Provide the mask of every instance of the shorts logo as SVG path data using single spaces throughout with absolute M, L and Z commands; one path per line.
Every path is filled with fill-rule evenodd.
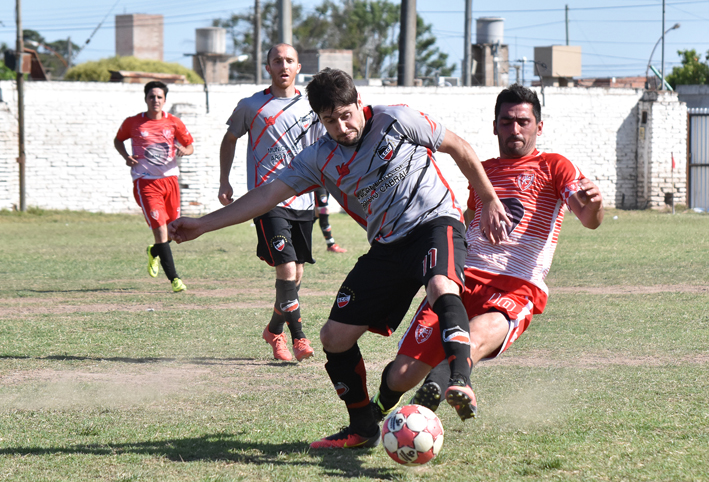
M 339 308 L 343 308 L 348 305 L 352 297 L 348 294 L 343 293 L 339 291 L 337 297 L 336 301 Z
M 293 312 L 299 309 L 299 302 L 296 298 L 296 300 L 289 300 L 284 303 L 280 303 L 280 307 L 283 312 Z
M 377 149 L 377 154 L 381 159 L 386 161 L 390 161 L 393 155 L 393 149 L 391 145 L 392 144 L 386 143 L 388 144 Z
M 150 211 L 150 216 L 155 220 L 159 220 L 159 214 L 160 214 L 158 210 L 154 210 Z
M 349 391 L 349 387 L 343 383 L 341 382 L 337 382 L 334 386 L 336 391 L 339 398 L 343 398 Z
M 428 252 L 425 259 L 423 261 L 423 276 L 425 276 L 428 268 L 432 269 L 436 267 L 437 263 L 437 248 L 431 248 Z
M 535 178 L 535 174 L 530 171 L 525 171 L 525 172 L 517 176 L 515 183 L 520 190 L 524 191 L 528 189 L 533 183 Z
M 272 240 L 272 244 L 274 248 L 275 249 L 281 253 L 284 249 L 286 245 L 286 239 L 280 236 Z
M 470 338 L 468 333 L 457 327 L 445 329 L 443 335 L 443 342 L 454 342 L 469 345 L 470 343 Z
M 433 332 L 432 327 L 419 325 L 415 331 L 415 337 L 417 344 L 421 344 L 427 341 L 430 337 Z

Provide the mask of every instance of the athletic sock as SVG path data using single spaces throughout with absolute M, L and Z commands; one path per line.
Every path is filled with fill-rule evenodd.
M 426 383 L 433 382 L 437 383 L 440 388 L 443 389 L 447 388 L 447 385 L 451 376 L 450 368 L 447 360 L 444 360 L 431 370 L 424 381 L 424 385 Z
M 275 285 L 276 289 L 276 302 L 274 308 L 274 313 L 269 324 L 269 331 L 274 334 L 279 334 L 283 332 L 283 323 L 288 325 L 293 341 L 302 338 L 306 338 L 302 328 L 302 320 L 300 314 L 298 288 L 295 281 L 279 280 L 278 278 Z
M 472 362 L 470 358 L 470 345 L 469 322 L 465 308 L 460 297 L 453 294 L 444 294 L 438 298 L 433 307 L 433 311 L 438 316 L 442 342 L 448 363 L 450 367 L 451 377 L 461 377 L 468 385 L 472 368 Z M 447 385 L 447 383 L 440 387 L 442 388 Z
M 160 263 L 167 278 L 171 281 L 179 277 L 176 270 L 170 246 L 169 247 L 169 241 L 164 243 L 156 243 L 151 250 L 151 255 L 154 257 L 159 257 Z
M 357 433 L 364 436 L 374 435 L 377 431 L 378 425 L 374 419 L 370 406 L 366 383 L 366 368 L 357 343 L 353 347 L 343 353 L 333 353 L 325 351 L 327 360 L 325 368 L 340 399 L 345 402 L 349 415 L 351 428 Z
M 331 227 L 329 223 L 329 214 L 325 214 L 319 213 L 318 219 L 319 225 L 325 240 L 328 246 L 335 244 L 335 242 L 331 232 Z
M 379 402 L 384 410 L 387 411 L 396 406 L 405 392 L 400 392 L 392 390 L 388 385 L 387 381 L 388 373 L 395 362 L 390 362 L 385 368 L 382 373 L 379 391 Z

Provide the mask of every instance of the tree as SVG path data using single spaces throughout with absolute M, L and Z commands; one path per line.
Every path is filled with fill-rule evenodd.
M 69 45 L 70 43 L 69 39 L 49 42 L 37 31 L 29 29 L 23 29 L 23 39 L 26 47 L 36 50 L 41 61 L 46 71 L 55 77 L 61 78 L 66 74 L 71 62 Z M 71 42 L 71 51 L 73 57 L 79 52 L 81 47 Z
M 353 77 L 362 79 L 368 71 L 371 77 L 378 77 L 383 73 L 394 76 L 396 71 L 400 6 L 387 0 L 324 0 L 308 15 L 304 18 L 302 5 L 294 4 L 292 8 L 293 36 L 293 45 L 300 52 L 313 49 L 347 49 L 353 51 Z M 435 46 L 436 40 L 431 26 L 418 17 L 417 22 L 417 74 L 424 76 L 431 76 L 438 71 L 440 75 L 449 75 L 456 67 L 447 65 L 447 54 L 443 53 Z M 226 28 L 232 40 L 233 53 L 252 53 L 253 37 L 253 10 L 246 14 L 234 14 L 229 19 L 215 19 L 212 25 Z M 270 0 L 262 3 L 263 52 L 278 41 L 278 10 L 275 0 Z M 253 58 L 231 66 L 240 72 L 254 72 Z
M 65 80 L 80 81 L 91 81 L 108 82 L 110 79 L 110 71 L 117 71 L 121 70 L 176 74 L 185 75 L 189 83 L 202 83 L 201 78 L 192 70 L 177 63 L 171 63 L 155 60 L 140 59 L 133 57 L 113 57 L 99 60 L 86 62 L 70 69 L 65 76 Z
M 705 56 L 705 61 L 701 62 L 695 49 L 689 50 L 681 50 L 677 52 L 682 58 L 682 67 L 673 67 L 672 71 L 666 78 L 667 82 L 674 88 L 678 85 L 696 85 L 709 84 L 709 50 Z

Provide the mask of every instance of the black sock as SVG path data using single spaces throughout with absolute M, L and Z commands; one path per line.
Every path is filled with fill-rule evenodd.
M 176 270 L 170 246 L 169 247 L 169 241 L 164 243 L 156 243 L 151 250 L 151 255 L 154 257 L 159 257 L 160 263 L 167 278 L 171 281 L 179 277 Z
M 370 406 L 366 383 L 366 369 L 357 343 L 353 347 L 343 353 L 331 353 L 326 351 L 327 362 L 325 368 L 340 399 L 345 402 L 349 415 L 351 428 L 357 433 L 364 436 L 370 436 L 377 432 L 378 426 L 373 416 Z
M 405 392 L 400 392 L 390 389 L 387 382 L 387 377 L 390 370 L 394 363 L 395 362 L 390 362 L 385 368 L 382 373 L 379 391 L 379 401 L 385 411 L 387 411 L 394 407 L 399 401 Z
M 300 310 L 298 294 L 298 288 L 295 281 L 277 280 L 275 285 L 276 289 L 276 302 L 274 308 L 274 314 L 269 325 L 269 331 L 274 334 L 279 334 L 283 332 L 283 324 L 287 323 L 293 340 L 302 338 L 306 338 L 302 328 L 302 320 L 300 314 Z
M 329 214 L 319 214 L 318 220 L 321 231 L 328 246 L 334 244 L 335 242 L 331 233 L 331 227 L 329 223 Z
M 423 383 L 433 382 L 437 383 L 442 390 L 446 390 L 448 382 L 451 376 L 451 373 L 448 361 L 444 360 L 431 370 Z
M 468 384 L 472 367 L 470 356 L 469 320 L 460 296 L 452 294 L 444 294 L 438 298 L 433 307 L 433 311 L 438 316 L 442 342 L 451 373 L 451 377 L 462 377 L 466 384 Z

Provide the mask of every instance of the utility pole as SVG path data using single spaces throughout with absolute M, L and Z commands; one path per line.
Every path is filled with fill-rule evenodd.
M 416 24 L 416 0 L 402 0 L 401 7 L 401 21 L 399 45 L 398 79 L 397 84 L 400 86 L 414 86 L 415 66 Z
M 291 0 L 278 0 L 279 22 L 279 42 L 281 43 L 292 44 L 292 15 Z
M 465 16 L 464 39 L 464 49 L 463 70 L 462 81 L 464 86 L 471 86 L 472 82 L 472 10 L 473 0 L 465 0 Z
M 566 44 L 568 47 L 569 43 L 569 21 L 568 16 L 569 12 L 569 8 L 568 3 L 565 7 L 565 17 L 566 37 Z
M 665 30 L 665 0 L 663 0 L 662 5 L 662 44 L 661 77 L 660 90 L 665 90 Z
M 17 159 L 19 166 L 19 177 L 20 211 L 26 211 L 26 205 L 25 201 L 26 197 L 25 188 L 25 140 L 24 117 L 24 79 L 22 70 L 23 60 L 24 44 L 22 34 L 21 11 L 21 0 L 16 0 L 16 26 L 17 30 L 16 43 L 16 76 L 18 100 L 18 139 L 19 155 Z
M 257 85 L 262 83 L 262 73 L 261 34 L 261 15 L 260 0 L 255 0 L 254 13 L 254 48 L 253 57 L 255 65 L 255 82 Z

